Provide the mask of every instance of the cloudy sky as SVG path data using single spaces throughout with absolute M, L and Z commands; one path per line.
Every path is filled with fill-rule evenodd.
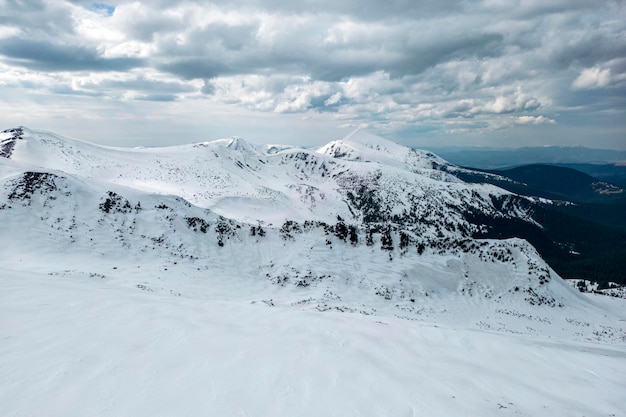
M 198 1 L 168 0 L 95 2 L 78 0 L 0 0 L 0 128 L 26 125 L 105 144 L 130 146 L 185 143 L 237 135 L 258 143 L 276 142 L 315 145 L 340 137 L 358 127 L 369 127 L 373 132 L 405 144 L 420 146 L 476 145 L 492 146 L 577 145 L 626 149 L 626 3 L 622 0 L 442 0 L 435 2 L 408 0 L 285 0 Z

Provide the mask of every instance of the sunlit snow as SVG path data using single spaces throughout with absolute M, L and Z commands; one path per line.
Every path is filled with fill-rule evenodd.
M 490 186 L 466 184 L 431 164 L 448 164 L 433 154 L 410 150 L 368 135 L 357 134 L 316 150 L 286 148 L 270 154 L 237 138 L 180 147 L 136 150 L 106 148 L 24 128 L 24 138 L 16 141 L 9 158 L 0 158 L 0 341 L 0 416 L 195 416 L 199 415 L 284 416 L 622 416 L 626 407 L 626 300 L 581 293 L 559 278 L 528 243 L 520 239 L 478 240 L 468 237 L 459 207 L 500 215 L 490 201 L 510 193 Z M 371 245 L 357 204 L 348 200 L 347 177 L 356 188 L 374 176 L 391 215 L 413 210 L 409 215 L 426 222 L 371 233 Z M 338 233 L 343 226 L 355 226 L 357 243 Z M 522 207 L 513 207 L 509 216 L 527 216 Z M 443 230 L 429 215 L 451 225 Z M 385 249 L 385 232 L 393 244 Z

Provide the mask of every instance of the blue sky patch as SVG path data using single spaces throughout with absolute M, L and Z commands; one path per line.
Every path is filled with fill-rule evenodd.
M 112 16 L 115 10 L 114 6 L 103 3 L 101 3 L 95 2 L 88 6 L 88 9 L 96 12 L 102 15 L 108 16 Z

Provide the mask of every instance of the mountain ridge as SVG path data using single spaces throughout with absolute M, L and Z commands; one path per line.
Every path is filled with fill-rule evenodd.
M 508 192 L 489 186 L 469 186 L 470 190 L 465 189 L 457 178 L 439 168 L 446 162 L 429 153 L 419 153 L 380 138 L 378 145 L 384 143 L 396 153 L 386 152 L 385 157 L 377 161 L 379 151 L 369 153 L 372 164 L 362 161 L 366 155 L 360 150 L 361 161 L 327 155 L 328 148 L 323 147 L 316 149 L 288 148 L 272 154 L 262 154 L 241 139 L 228 139 L 162 148 L 125 149 L 121 148 L 94 147 L 86 142 L 60 142 L 42 132 L 26 130 L 26 137 L 13 152 L 12 160 L 46 168 L 56 169 L 88 178 L 95 178 L 152 192 L 164 192 L 178 195 L 197 205 L 226 213 L 237 200 L 254 201 L 260 206 L 271 203 L 267 210 L 258 212 L 259 218 L 246 217 L 238 220 L 273 222 L 282 222 L 286 218 L 277 218 L 275 203 L 280 204 L 286 212 L 297 210 L 290 218 L 297 221 L 312 220 L 333 221 L 337 216 L 348 218 L 355 216 L 358 209 L 342 202 L 350 199 L 347 189 L 354 186 L 352 180 L 363 183 L 357 178 L 369 178 L 366 182 L 381 182 L 384 187 L 401 180 L 407 189 L 409 182 L 419 183 L 419 187 L 415 187 L 420 193 L 437 190 L 446 202 L 429 201 L 430 205 L 455 204 L 460 199 L 469 206 L 473 191 L 482 195 L 482 205 L 489 205 L 488 195 L 502 196 Z M 398 206 L 403 205 L 408 197 L 405 191 L 401 196 L 391 195 L 384 196 Z M 401 214 L 399 208 L 390 206 L 388 216 Z M 318 202 L 324 200 L 335 204 L 322 208 Z M 396 195 L 398 187 L 391 187 Z M 342 144 L 355 143 L 342 140 Z M 204 151 L 199 154 L 196 149 Z
M 325 151 L 291 148 L 271 154 L 250 151 L 239 139 L 163 148 L 122 151 L 85 145 L 24 128 L 24 137 L 9 158 L 0 158 L 0 233 L 10 241 L 18 258 L 7 252 L 0 255 L 0 263 L 23 269 L 22 259 L 57 266 L 50 273 L 81 266 L 88 276 L 117 276 L 116 280 L 144 291 L 162 291 L 194 295 L 183 288 L 213 276 L 211 288 L 194 285 L 200 295 L 230 284 L 238 293 L 226 292 L 224 296 L 290 308 L 400 317 L 409 320 L 447 320 L 444 311 L 452 311 L 450 325 L 463 316 L 468 327 L 534 335 L 548 323 L 528 325 L 526 311 L 557 317 L 577 311 L 597 311 L 584 297 L 559 277 L 527 241 L 520 239 L 476 239 L 490 227 L 482 219 L 506 219 L 539 228 L 533 216 L 533 202 L 491 185 L 467 184 L 452 174 L 457 168 L 434 156 L 387 144 L 386 150 L 367 148 L 347 158 L 325 155 Z M 585 340 L 598 337 L 567 323 L 559 332 Z M 620 342 L 617 327 L 601 340 Z M 513 313 L 520 316 L 512 322 L 507 317 Z M 497 323 L 505 318 L 508 324 L 504 328 Z M 141 281 L 132 281 L 140 269 Z

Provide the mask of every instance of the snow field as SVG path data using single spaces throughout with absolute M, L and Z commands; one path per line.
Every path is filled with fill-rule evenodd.
M 0 284 L 0 338 L 0 414 L 7 416 L 91 416 L 280 415 L 319 416 L 439 415 L 620 416 L 626 408 L 626 400 L 620 393 L 626 382 L 626 347 L 503 334 L 381 317 L 288 309 L 240 301 L 220 301 L 167 295 L 108 285 L 105 280 L 85 280 L 75 276 L 52 276 L 3 269 Z

